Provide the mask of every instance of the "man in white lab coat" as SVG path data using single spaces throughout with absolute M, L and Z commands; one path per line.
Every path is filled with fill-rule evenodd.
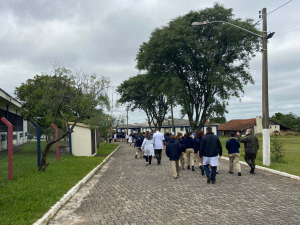
M 161 163 L 161 156 L 163 147 L 164 135 L 160 132 L 159 131 L 157 128 L 156 131 L 153 135 L 154 146 L 155 156 L 157 160 L 157 164 L 160 165 Z

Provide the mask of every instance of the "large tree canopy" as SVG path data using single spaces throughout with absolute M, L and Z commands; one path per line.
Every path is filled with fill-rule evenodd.
M 127 107 L 133 111 L 136 109 L 141 109 L 146 113 L 148 120 L 149 127 L 151 128 L 153 123 L 156 128 L 160 129 L 163 122 L 170 107 L 170 103 L 171 99 L 168 96 L 167 91 L 165 87 L 165 79 L 161 77 L 154 79 L 151 75 L 147 74 L 140 74 L 126 80 L 117 88 L 117 92 L 121 95 L 120 99 L 117 101 L 121 104 L 127 104 Z
M 253 19 L 242 20 L 233 16 L 232 9 L 227 9 L 216 3 L 213 8 L 209 8 L 199 11 L 192 11 L 171 21 L 167 26 L 155 29 L 152 33 L 148 42 L 142 44 L 136 57 L 138 70 L 144 70 L 153 75 L 159 76 L 163 74 L 173 78 L 177 78 L 180 87 L 177 88 L 176 101 L 182 108 L 183 115 L 187 115 L 192 129 L 203 126 L 208 117 L 223 116 L 226 111 L 226 103 L 230 96 L 234 96 L 239 97 L 244 90 L 243 85 L 254 82 L 251 75 L 248 70 L 250 60 L 259 46 L 259 40 L 257 36 L 250 34 L 230 25 L 219 23 L 215 23 L 195 28 L 191 26 L 192 22 L 198 21 L 211 20 L 217 21 L 220 20 L 229 22 L 256 33 L 260 33 L 253 25 Z
M 41 164 L 40 171 L 44 171 L 48 165 L 46 161 L 47 154 L 50 149 L 51 145 L 62 139 L 69 134 L 73 132 L 73 129 L 77 122 L 83 122 L 87 120 L 97 112 L 95 107 L 109 107 L 109 103 L 108 98 L 104 92 L 109 83 L 108 78 L 102 76 L 75 74 L 71 71 L 63 67 L 56 67 L 54 70 L 54 75 L 38 75 L 33 78 L 35 79 L 29 79 L 19 87 L 16 88 L 15 93 L 18 99 L 22 104 L 22 116 L 29 121 L 35 121 L 39 126 L 48 128 L 52 123 L 64 131 L 58 138 L 53 138 L 47 143 L 43 153 Z M 68 122 L 74 122 L 74 123 L 69 130 Z

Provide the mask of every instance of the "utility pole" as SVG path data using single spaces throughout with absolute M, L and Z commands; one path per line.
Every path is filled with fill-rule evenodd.
M 173 108 L 173 103 L 171 103 L 171 110 L 172 124 L 172 134 L 173 132 L 176 137 L 175 131 L 174 124 Z
M 126 109 L 127 113 L 127 129 L 126 134 L 128 134 L 128 111 L 130 110 Z
M 263 140 L 263 165 L 269 166 L 270 164 L 270 140 L 269 119 L 269 109 L 268 88 L 268 62 L 267 41 L 268 43 L 267 36 L 267 12 L 266 8 L 263 8 L 262 13 L 263 23 L 262 42 L 263 40 L 262 59 L 262 110 Z

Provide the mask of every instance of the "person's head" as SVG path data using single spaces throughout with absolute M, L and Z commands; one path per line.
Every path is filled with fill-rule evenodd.
M 204 136 L 204 132 L 202 130 L 198 132 L 197 131 L 196 138 L 202 138 Z
M 206 129 L 206 133 L 212 133 L 212 128 L 211 127 L 207 127 Z
M 234 132 L 230 132 L 229 135 L 230 138 L 233 138 L 234 136 Z
M 152 138 L 152 137 L 151 133 L 147 131 L 145 135 L 145 137 L 147 140 L 151 140 Z
M 172 135 L 171 134 L 170 139 L 175 139 L 175 137 L 176 136 Z
M 132 136 L 132 134 L 128 135 L 131 136 Z
M 246 134 L 252 134 L 252 130 L 251 129 L 247 129 L 246 132 Z
M 178 132 L 176 137 L 177 138 L 175 139 L 179 141 L 182 136 L 182 133 Z
M 193 133 L 192 135 L 192 132 L 189 132 L 185 134 L 184 138 L 187 139 L 190 137 L 192 137 Z
M 169 136 L 170 136 L 170 134 L 168 132 L 164 135 Z

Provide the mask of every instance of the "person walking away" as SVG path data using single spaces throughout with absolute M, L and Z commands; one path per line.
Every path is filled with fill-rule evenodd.
M 244 158 L 246 162 L 250 167 L 251 168 L 250 172 L 251 174 L 255 174 L 255 161 L 258 149 L 259 149 L 259 143 L 257 138 L 252 134 L 252 130 L 251 129 L 247 129 L 246 132 L 246 136 L 242 138 L 239 132 L 237 132 L 237 136 L 238 140 L 240 143 L 244 143 L 245 153 L 245 154 Z
M 170 136 L 170 140 L 168 143 L 166 147 L 166 154 L 169 158 L 170 162 L 171 160 L 172 171 L 174 179 L 177 179 L 179 176 L 179 161 L 181 154 L 182 150 L 180 143 L 176 140 L 174 135 L 172 135 Z
M 229 172 L 230 174 L 234 174 L 233 169 L 233 164 L 235 163 L 236 168 L 238 172 L 238 176 L 241 176 L 241 167 L 239 161 L 239 151 L 240 145 L 239 141 L 234 138 L 234 133 L 232 132 L 229 133 L 229 138 L 226 142 L 226 149 L 228 150 L 229 164 Z
M 182 134 L 183 133 L 178 132 L 176 138 L 176 140 L 180 143 L 181 147 L 181 152 L 182 152 L 180 157 L 179 164 L 179 168 L 182 170 L 184 170 L 184 159 L 185 149 L 184 138 Z
M 114 142 L 117 142 L 117 134 L 115 132 L 114 137 Z
M 134 148 L 136 147 L 137 148 L 135 158 L 136 160 L 139 154 L 140 159 L 141 158 L 143 157 L 143 153 L 141 149 L 142 143 L 143 143 L 141 138 L 139 136 L 135 143 Z
M 213 134 L 212 129 L 211 127 L 207 127 L 206 130 L 206 134 L 202 137 L 200 147 L 200 157 L 203 157 L 203 162 L 204 168 L 207 178 L 207 183 L 210 183 L 211 180 L 213 184 L 216 182 L 216 171 L 218 164 L 219 166 L 218 158 L 218 154 L 221 158 L 222 154 L 222 146 L 219 139 L 216 135 Z M 211 174 L 208 165 L 211 165 Z
M 203 158 L 200 158 L 200 153 L 199 155 L 200 150 L 200 146 L 202 137 L 204 136 L 204 132 L 202 131 L 200 131 L 196 133 L 194 141 L 194 150 L 195 158 L 197 159 L 199 167 L 201 171 L 202 176 L 204 176 L 204 175 Z
M 132 139 L 132 135 L 131 133 L 128 137 L 128 142 L 130 145 L 131 147 Z
M 165 145 L 167 145 L 169 143 L 170 139 L 170 134 L 169 133 L 165 133 L 164 138 Z
M 144 141 L 143 142 L 141 148 L 144 153 L 144 154 L 146 161 L 146 166 L 151 165 L 152 157 L 153 155 L 154 157 L 154 143 L 151 133 L 147 131 L 145 135 Z
M 154 146 L 155 156 L 157 160 L 157 165 L 160 165 L 161 163 L 161 157 L 163 146 L 164 137 L 162 133 L 157 129 L 154 131 L 156 131 L 153 135 Z
M 129 137 L 128 133 L 126 133 L 125 137 L 127 144 L 128 142 Z
M 193 148 L 194 144 L 194 140 L 192 136 L 192 134 L 190 131 L 186 136 L 184 141 L 185 143 L 186 153 L 187 169 L 190 169 L 190 165 L 192 167 L 192 171 L 195 171 L 194 166 L 194 150 Z

